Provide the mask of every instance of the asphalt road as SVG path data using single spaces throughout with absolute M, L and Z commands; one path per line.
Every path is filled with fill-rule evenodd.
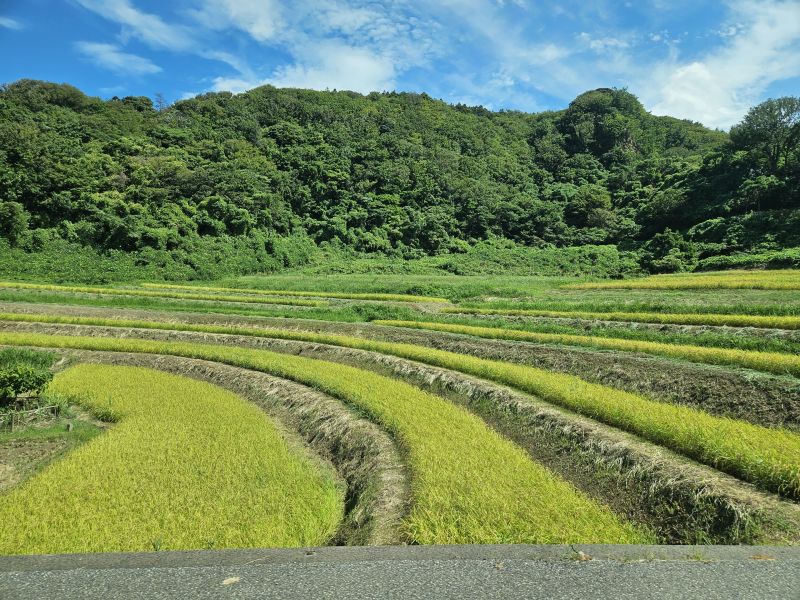
M 413 600 L 419 598 L 537 598 L 558 599 L 611 598 L 615 599 L 670 598 L 800 600 L 800 549 L 764 547 L 610 546 L 512 546 L 390 547 L 178 552 L 10 557 L 0 557 L 0 600 L 65 598 L 96 599 L 251 598 L 334 598 L 338 600 L 369 598 Z

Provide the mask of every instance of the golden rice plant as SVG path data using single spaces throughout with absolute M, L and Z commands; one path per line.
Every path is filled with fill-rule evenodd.
M 783 429 L 767 428 L 738 420 L 711 415 L 699 409 L 650 400 L 641 396 L 606 386 L 590 383 L 575 376 L 551 372 L 533 367 L 480 358 L 416 345 L 365 339 L 349 336 L 277 329 L 179 324 L 144 321 L 28 315 L 19 320 L 178 330 L 243 335 L 314 342 L 360 349 L 393 355 L 462 372 L 508 385 L 540 397 L 545 400 L 636 434 L 767 489 L 800 499 L 800 435 Z M 82 338 L 33 336 L 48 347 L 83 343 L 93 345 L 101 340 L 74 341 Z M 20 334 L 2 334 L 0 343 L 23 344 L 12 340 L 28 339 Z M 234 353 L 240 349 L 225 348 L 220 361 L 225 363 L 224 353 Z M 398 383 L 383 380 L 379 385 L 396 387 Z M 124 342 L 133 345 L 145 342 L 129 339 Z M 120 340 L 102 340 L 112 345 Z
M 709 313 L 671 313 L 649 312 L 624 312 L 620 311 L 596 312 L 577 310 L 519 309 L 501 309 L 458 307 L 441 309 L 443 313 L 460 314 L 527 316 L 554 318 L 566 318 L 596 320 L 623 321 L 668 324 L 750 327 L 781 329 L 800 329 L 800 316 L 777 316 Z
M 241 295 L 196 294 L 167 291 L 146 290 L 130 288 L 112 288 L 81 286 L 73 286 L 11 282 L 0 282 L 0 289 L 21 289 L 60 292 L 131 296 L 173 299 L 232 302 L 263 304 L 273 304 L 297 306 L 324 306 L 326 302 L 305 299 L 273 298 L 265 298 Z
M 800 290 L 800 270 L 773 270 L 743 271 L 733 270 L 731 271 L 702 273 L 659 275 L 638 279 L 591 282 L 563 285 L 563 289 L 753 289 L 776 290 Z
M 377 320 L 375 324 L 446 332 L 476 336 L 485 338 L 572 345 L 651 354 L 710 364 L 736 366 L 779 374 L 786 374 L 800 376 L 800 356 L 793 354 L 695 346 L 691 345 L 581 335 L 533 332 L 503 328 L 471 326 L 449 323 L 385 320 Z
M 226 390 L 207 383 L 143 368 L 79 364 L 56 376 L 50 390 L 74 398 L 89 411 L 116 422 L 110 430 L 73 451 L 3 497 L 0 507 L 0 554 L 170 550 L 185 549 L 321 545 L 333 536 L 343 513 L 343 494 L 332 474 L 283 437 L 262 410 Z
M 0 333 L 0 344 L 176 355 L 225 363 L 269 373 L 310 385 L 341 399 L 372 417 L 397 439 L 407 454 L 412 483 L 412 507 L 403 524 L 408 541 L 425 544 L 488 543 L 563 543 L 582 542 L 633 543 L 651 540 L 650 536 L 621 521 L 608 508 L 598 504 L 533 460 L 522 450 L 462 407 L 401 381 L 350 366 L 303 357 L 253 349 L 193 343 L 111 338 Z M 175 460 L 182 468 L 186 467 L 178 454 L 161 454 L 161 462 Z

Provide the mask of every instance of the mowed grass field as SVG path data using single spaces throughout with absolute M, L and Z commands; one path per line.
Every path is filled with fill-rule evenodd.
M 700 542 L 793 543 L 800 541 L 800 301 L 798 271 L 685 275 L 605 282 L 544 278 L 266 276 L 187 284 L 148 282 L 138 285 L 95 287 L 0 281 L 0 345 L 116 353 L 122 356 L 165 355 L 233 366 L 305 385 L 388 434 L 408 473 L 403 496 L 385 501 L 403 507 L 395 543 L 607 543 Z M 77 365 L 58 374 L 47 393 L 66 394 L 91 414 L 114 422 L 110 428 L 3 495 L 0 553 L 313 545 L 330 543 L 349 508 L 344 498 L 369 491 L 344 488 L 357 461 L 314 456 L 314 429 L 292 432 L 293 420 L 280 424 L 243 398 L 195 379 L 134 367 Z M 597 373 L 594 360 L 613 366 L 615 358 L 651 379 L 676 367 L 697 377 L 711 392 L 718 377 L 721 403 L 734 385 L 739 405 L 753 393 L 748 422 L 707 411 L 693 399 L 694 387 L 659 395 L 656 388 Z M 566 374 L 527 364 L 523 356 L 551 356 L 556 351 L 563 361 L 582 352 Z M 610 458 L 608 439 L 637 448 L 625 461 Z M 557 428 L 541 416 L 531 421 L 530 409 L 558 415 Z M 81 501 L 101 481 L 95 503 Z M 499 392 L 477 397 L 476 384 Z M 499 404 L 510 389 L 518 404 Z M 213 497 L 226 499 L 220 506 L 207 506 Z M 723 516 L 721 506 L 732 506 L 732 517 Z M 422 364 L 431 374 L 414 378 Z

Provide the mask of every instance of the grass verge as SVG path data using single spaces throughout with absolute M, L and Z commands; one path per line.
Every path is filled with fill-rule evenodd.
M 732 349 L 703 347 L 683 344 L 670 344 L 648 341 L 552 333 L 543 333 L 504 328 L 471 326 L 458 324 L 411 321 L 377 320 L 375 324 L 469 335 L 492 339 L 573 345 L 605 349 L 644 353 L 710 364 L 738 366 L 778 374 L 800 376 L 800 356 L 796 355 L 770 352 L 761 352 Z
M 129 551 L 236 547 L 299 546 L 323 544 L 333 535 L 343 512 L 342 494 L 332 476 L 291 448 L 263 412 L 231 393 L 209 384 L 142 368 L 78 365 L 56 376 L 50 391 L 74 397 L 92 413 L 117 422 L 114 428 L 73 451 L 4 497 L 0 510 L 0 554 Z
M 163 342 L 135 339 L 99 338 L 29 334 L 1 334 L 0 344 L 46 347 L 165 354 L 210 360 L 266 372 L 313 386 L 368 413 L 398 439 L 407 452 L 412 476 L 413 505 L 403 527 L 409 541 L 426 544 L 441 543 L 565 543 L 580 542 L 633 543 L 651 540 L 650 536 L 621 521 L 608 509 L 594 502 L 529 458 L 524 451 L 489 428 L 479 419 L 464 409 L 411 385 L 354 367 L 260 350 L 191 343 Z

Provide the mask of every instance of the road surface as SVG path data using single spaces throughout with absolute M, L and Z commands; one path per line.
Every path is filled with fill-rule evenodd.
M 362 598 L 414 600 L 420 598 L 544 598 L 551 599 L 606 598 L 701 599 L 800 600 L 800 549 L 769 547 L 693 546 L 510 546 L 379 547 L 246 550 L 0 557 L 0 599 L 5 600 L 42 600 L 52 598 L 111 599 L 302 598 L 333 598 L 340 600 Z

